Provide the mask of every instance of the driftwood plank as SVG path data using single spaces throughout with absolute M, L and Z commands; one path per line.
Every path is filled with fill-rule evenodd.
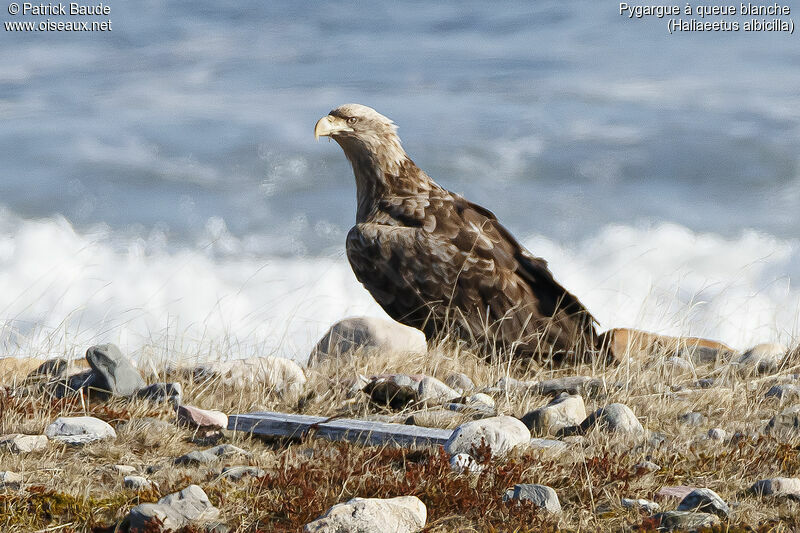
M 345 418 L 337 418 L 329 419 L 324 417 L 273 412 L 256 412 L 229 416 L 228 429 L 267 436 L 300 438 L 308 434 L 336 441 L 341 440 L 371 445 L 394 444 L 403 446 L 420 445 L 436 446 L 445 444 L 452 434 L 452 430 L 448 430 L 409 425 L 379 422 Z

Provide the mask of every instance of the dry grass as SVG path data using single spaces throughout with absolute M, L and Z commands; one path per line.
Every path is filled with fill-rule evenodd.
M 652 530 L 656 524 L 640 511 L 621 509 L 617 503 L 624 497 L 652 499 L 657 490 L 666 485 L 691 485 L 711 488 L 736 507 L 724 530 L 788 531 L 800 528 L 800 503 L 760 499 L 745 492 L 758 479 L 777 476 L 800 477 L 799 441 L 781 442 L 766 436 L 745 437 L 722 443 L 704 438 L 710 426 L 750 435 L 761 431 L 769 418 L 784 407 L 763 395 L 779 376 L 743 379 L 723 365 L 700 367 L 684 375 L 671 375 L 662 363 L 671 353 L 661 353 L 646 363 L 633 362 L 611 368 L 581 366 L 558 370 L 487 362 L 464 351 L 444 347 L 425 356 L 360 353 L 311 368 L 303 397 L 282 397 L 258 384 L 230 385 L 216 379 L 194 381 L 176 371 L 167 371 L 166 357 L 148 366 L 158 370 L 157 379 L 183 382 L 185 403 L 232 413 L 266 410 L 361 417 L 388 415 L 402 421 L 415 411 L 396 413 L 371 404 L 363 395 L 350 397 L 347 390 L 356 376 L 395 372 L 427 374 L 443 379 L 452 372 L 464 372 L 481 388 L 493 385 L 502 376 L 538 381 L 564 375 L 587 375 L 602 379 L 606 388 L 587 400 L 587 411 L 617 401 L 630 405 L 650 434 L 657 432 L 667 437 L 662 445 L 648 439 L 631 443 L 594 431 L 581 439 L 570 438 L 568 451 L 559 455 L 530 450 L 488 462 L 480 475 L 454 475 L 442 450 L 369 447 L 318 440 L 268 442 L 228 432 L 225 440 L 252 452 L 252 457 L 227 458 L 209 466 L 188 467 L 172 465 L 172 458 L 207 446 L 194 443 L 192 431 L 172 425 L 154 429 L 134 420 L 149 416 L 171 422 L 174 415 L 168 406 L 136 401 L 91 402 L 77 398 L 56 400 L 0 393 L 0 433 L 40 433 L 57 416 L 91 414 L 109 422 L 118 429 L 118 439 L 77 448 L 51 443 L 47 450 L 20 456 L 0 451 L 0 469 L 24 474 L 22 487 L 0 489 L 0 530 L 11 532 L 50 531 L 110 531 L 134 504 L 153 501 L 194 482 L 202 486 L 234 531 L 296 531 L 335 504 L 356 497 L 418 496 L 428 506 L 428 531 L 544 531 L 561 529 L 579 531 Z M 543 483 L 556 489 L 564 512 L 557 518 L 527 506 L 502 503 L 503 491 L 517 483 Z M 549 401 L 541 396 L 493 393 L 499 412 L 518 416 Z M 130 465 L 159 485 L 155 490 L 138 493 L 124 488 L 115 464 Z M 231 482 L 219 476 L 223 465 L 254 464 L 268 473 L 262 478 Z M 707 422 L 697 428 L 679 424 L 678 414 L 696 410 L 707 416 Z M 633 467 L 645 459 L 662 466 L 655 474 Z M 693 385 L 696 379 L 715 376 L 715 385 L 703 390 Z M 781 370 L 781 376 L 800 372 L 795 361 Z M 462 420 L 447 419 L 441 424 L 450 428 Z M 664 502 L 662 508 L 673 509 L 678 502 Z M 148 466 L 161 467 L 147 475 Z M 607 503 L 611 510 L 598 512 Z

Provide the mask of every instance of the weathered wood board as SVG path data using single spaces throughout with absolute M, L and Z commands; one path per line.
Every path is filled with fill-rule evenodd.
M 337 418 L 329 419 L 324 417 L 273 412 L 256 412 L 229 416 L 228 429 L 267 436 L 280 437 L 294 437 L 298 438 L 310 435 L 336 441 L 342 440 L 371 445 L 393 444 L 403 446 L 433 446 L 444 445 L 452 434 L 452 430 L 440 429 L 409 425 L 371 421 L 347 418 Z

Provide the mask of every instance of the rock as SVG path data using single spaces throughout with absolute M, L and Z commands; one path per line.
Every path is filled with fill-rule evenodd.
M 495 401 L 492 397 L 487 394 L 483 393 L 477 393 L 470 395 L 463 398 L 463 403 L 467 405 L 474 405 L 479 404 L 479 406 L 485 406 L 494 409 L 496 405 Z
M 114 465 L 113 467 L 115 471 L 121 474 L 126 475 L 131 475 L 135 473 L 136 472 L 136 468 L 132 466 L 128 465 Z
M 704 513 L 680 511 L 669 511 L 657 514 L 653 517 L 659 525 L 659 531 L 696 531 L 702 528 L 707 528 L 719 524 L 720 521 L 718 517 L 712 514 Z
M 602 380 L 585 376 L 570 376 L 561 378 L 548 380 L 539 382 L 534 391 L 540 395 L 558 396 L 564 393 L 571 395 L 593 395 L 604 388 L 604 384 Z
M 727 439 L 728 434 L 724 429 L 720 428 L 712 428 L 708 430 L 707 437 L 708 439 L 718 441 L 723 441 Z
M 561 511 L 561 506 L 555 490 L 548 486 L 536 484 L 517 484 L 512 488 L 507 490 L 503 497 L 504 502 L 512 501 L 525 502 L 531 502 L 534 506 L 544 509 L 553 514 L 559 514 Z
M 473 390 L 475 387 L 474 382 L 466 374 L 457 372 L 449 375 L 445 378 L 444 383 L 453 389 L 458 391 L 463 394 L 465 392 Z
M 507 377 L 503 377 L 498 380 L 494 387 L 496 389 L 505 393 L 522 395 L 531 394 L 537 394 L 536 390 L 539 384 L 537 381 L 525 381 Z
M 776 372 L 788 350 L 787 346 L 776 343 L 763 343 L 755 346 L 746 351 L 743 355 L 736 360 L 739 372 L 744 375 L 751 375 L 755 374 L 760 375 Z
M 178 530 L 194 522 L 213 520 L 219 516 L 219 510 L 212 505 L 203 489 L 196 485 L 190 485 L 179 492 L 168 495 L 162 498 L 155 504 L 150 503 L 140 504 L 130 510 L 128 521 L 131 533 L 149 531 L 163 531 Z M 160 528 L 154 529 L 155 517 L 161 521 Z
M 717 494 L 713 491 L 707 488 L 697 488 L 688 494 L 680 503 L 677 509 L 679 511 L 709 512 L 722 517 L 727 517 L 730 513 L 730 509 L 727 503 Z
M 766 433 L 777 438 L 789 438 L 797 436 L 800 432 L 800 405 L 794 405 L 775 415 L 769 422 L 765 429 Z
M 465 471 L 471 473 L 480 473 L 484 469 L 482 465 L 478 464 L 474 458 L 468 454 L 464 453 L 459 453 L 451 456 L 449 463 L 452 471 L 458 474 L 464 473 Z
M 152 489 L 154 485 L 151 481 L 141 476 L 132 475 L 128 475 L 123 478 L 123 483 L 126 488 L 139 491 Z
M 776 477 L 778 478 L 765 479 L 757 481 L 750 488 L 748 491 L 758 496 L 771 496 L 785 498 L 795 500 L 800 500 L 800 479 L 796 478 Z
M 376 403 L 383 405 L 388 405 L 395 409 L 401 409 L 410 403 L 425 402 L 429 404 L 445 402 L 460 397 L 459 393 L 452 389 L 436 378 L 422 375 L 392 374 L 373 376 L 363 390 Z
M 615 434 L 635 436 L 639 436 L 644 434 L 644 430 L 642 426 L 631 409 L 626 405 L 619 403 L 614 403 L 597 410 L 586 418 L 579 426 L 568 427 L 561 430 L 560 434 L 574 434 L 572 433 L 584 434 L 592 428 L 596 427 L 605 432 Z
M 660 489 L 655 495 L 655 499 L 661 501 L 675 501 L 680 502 L 693 491 L 696 487 L 684 486 L 667 486 Z
M 483 443 L 488 446 L 492 456 L 502 456 L 515 447 L 528 444 L 531 437 L 530 432 L 520 420 L 509 416 L 498 416 L 465 423 L 456 428 L 444 447 L 451 456 L 460 453 L 471 453 Z
M 559 454 L 567 450 L 568 447 L 566 443 L 559 440 L 540 438 L 531 438 L 529 442 L 529 448 L 555 454 Z
M 486 418 L 496 416 L 497 412 L 495 408 L 483 402 L 480 401 L 467 404 L 463 403 L 446 403 L 441 406 L 445 409 L 470 416 L 474 419 Z
M 92 369 L 64 377 L 57 380 L 48 382 L 43 385 L 44 392 L 58 398 L 62 398 L 75 393 L 82 389 L 87 390 L 93 388 L 97 377 L 96 373 Z M 107 393 L 100 393 L 99 396 L 102 396 Z
M 250 466 L 232 466 L 223 468 L 220 476 L 233 481 L 238 481 L 247 476 L 256 477 L 262 477 L 266 475 L 266 471 L 256 467 Z
M 705 422 L 705 418 L 703 414 L 698 412 L 688 412 L 678 416 L 678 420 L 681 424 L 689 426 L 701 426 Z
M 693 386 L 698 389 L 708 389 L 714 386 L 716 379 L 714 378 L 704 378 L 698 380 L 694 382 Z
M 770 388 L 765 395 L 765 398 L 777 398 L 782 403 L 785 401 L 796 401 L 800 399 L 800 386 L 793 384 L 783 384 L 779 385 L 775 385 Z
M 182 425 L 187 425 L 194 428 L 221 429 L 226 429 L 228 424 L 228 418 L 226 414 L 215 410 L 207 410 L 188 405 L 180 405 L 177 410 L 177 422 Z
M 72 444 L 85 444 L 109 438 L 115 439 L 117 435 L 113 428 L 107 423 L 99 419 L 88 416 L 81 416 L 77 417 L 59 417 L 45 429 L 45 435 L 51 440 Z
M 251 453 L 230 444 L 224 444 L 200 451 L 195 450 L 177 458 L 174 461 L 175 464 L 186 465 L 206 464 L 215 462 L 221 458 L 238 454 L 250 457 Z
M 137 398 L 149 400 L 155 402 L 169 402 L 176 406 L 181 404 L 183 392 L 181 383 L 174 383 L 155 383 L 138 390 L 136 394 Z
M 393 321 L 369 317 L 350 317 L 335 323 L 324 335 L 313 349 L 309 357 L 308 366 L 313 367 L 331 357 L 338 357 L 358 350 L 387 352 L 410 353 L 427 353 L 427 345 L 424 335 L 418 330 Z
M 424 376 L 418 385 L 417 396 L 419 401 L 431 403 L 443 403 L 454 399 L 460 396 L 458 392 L 451 388 L 441 381 L 433 377 L 428 376 Z
M 13 453 L 21 454 L 22 453 L 28 453 L 41 450 L 46 448 L 48 444 L 48 438 L 44 435 L 36 435 L 8 434 L 0 437 L 0 449 L 5 449 Z
M 321 517 L 305 526 L 304 533 L 373 533 L 377 531 L 397 533 L 408 533 L 420 531 L 425 525 L 427 518 L 427 511 L 423 502 L 414 496 L 401 496 L 387 499 L 369 498 L 354 498 L 345 503 L 336 504 L 332 507 Z
M 560 430 L 565 427 L 578 425 L 587 417 L 583 398 L 578 395 L 564 395 L 553 400 L 545 406 L 531 411 L 523 416 L 521 420 L 530 430 L 532 434 L 543 435 L 549 434 L 554 435 Z
M 118 347 L 113 344 L 91 346 L 86 353 L 86 359 L 94 372 L 93 388 L 114 396 L 129 397 L 146 385 L 141 375 L 128 358 L 124 356 Z
M 636 499 L 622 498 L 620 502 L 623 508 L 628 508 L 639 509 L 648 513 L 648 514 L 652 514 L 656 512 L 660 509 L 660 504 L 644 499 Z
M 17 486 L 22 483 L 23 479 L 22 475 L 18 473 L 10 471 L 0 471 L 0 487 L 13 487 Z
M 651 461 L 642 461 L 633 466 L 634 472 L 642 471 L 650 473 L 659 471 L 662 468 L 657 464 Z

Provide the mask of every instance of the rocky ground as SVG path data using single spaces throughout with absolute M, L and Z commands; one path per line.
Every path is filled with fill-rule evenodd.
M 796 349 L 765 343 L 741 353 L 719 347 L 657 342 L 628 347 L 614 367 L 584 365 L 554 370 L 533 364 L 489 362 L 452 346 L 426 352 L 418 333 L 360 318 L 339 324 L 316 347 L 307 368 L 280 358 L 187 360 L 155 349 L 137 355 L 136 364 L 112 344 L 90 347 L 82 359 L 0 360 L 0 530 L 5 531 L 301 531 L 546 531 L 550 530 L 635 531 L 716 529 L 722 531 L 791 531 L 800 528 L 800 372 Z M 313 431 L 301 439 L 265 438 L 228 430 L 228 414 L 275 411 L 419 425 L 453 430 L 444 447 L 371 446 L 316 438 Z

